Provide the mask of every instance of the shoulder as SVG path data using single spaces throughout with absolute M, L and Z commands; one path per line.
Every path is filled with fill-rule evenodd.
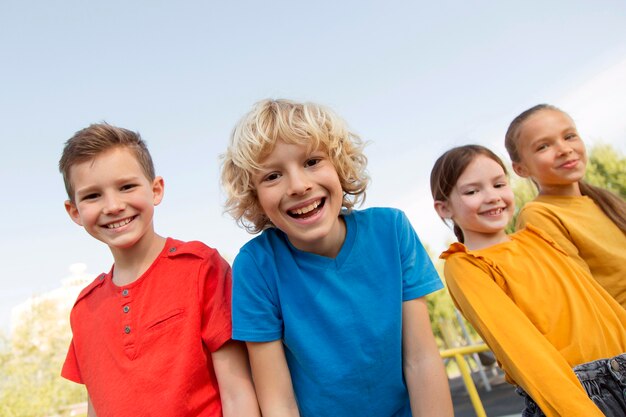
M 448 270 L 453 269 L 462 269 L 471 264 L 478 264 L 482 262 L 490 263 L 489 258 L 482 255 L 477 255 L 471 251 L 463 244 L 459 242 L 455 242 L 450 245 L 448 249 L 440 254 L 439 258 L 445 260 L 444 269 Z
M 403 229 L 411 225 L 405 213 L 400 209 L 385 207 L 373 207 L 361 210 L 353 210 L 343 215 L 346 217 L 353 217 L 355 221 L 358 225 L 366 225 L 373 229 L 385 231 L 389 231 L 395 229 Z
M 567 217 L 563 211 L 563 206 L 552 204 L 550 199 L 546 199 L 539 196 L 534 200 L 526 203 L 520 210 L 516 223 L 516 228 L 521 229 L 529 224 L 534 224 L 537 226 L 544 228 L 565 227 L 563 224 L 564 217 Z
M 73 306 L 75 306 L 82 300 L 88 297 L 95 291 L 103 285 L 108 274 L 102 273 L 97 277 L 88 285 L 80 292 Z
M 233 268 L 252 262 L 256 264 L 266 264 L 270 262 L 274 263 L 288 255 L 290 253 L 288 240 L 283 232 L 276 228 L 272 227 L 264 230 L 261 234 L 253 238 L 241 247 L 233 263 Z
M 563 196 L 539 195 L 533 200 L 525 204 L 520 211 L 520 215 L 545 214 L 556 214 L 560 215 L 569 214 L 575 214 L 583 210 L 593 210 L 597 207 L 593 200 L 586 196 Z
M 446 272 L 452 270 L 461 270 L 477 266 L 484 269 L 496 268 L 496 263 L 493 258 L 491 248 L 487 248 L 479 250 L 470 250 L 463 244 L 459 242 L 456 242 L 451 244 L 449 248 L 440 255 L 440 258 L 445 260 L 444 269 Z
M 286 241 L 284 233 L 275 227 L 271 227 L 262 231 L 261 233 L 250 240 L 241 247 L 239 253 L 246 252 L 253 253 L 271 251 L 275 250 L 286 245 Z
M 564 254 L 565 252 L 550 234 L 546 232 L 542 229 L 531 224 L 526 224 L 522 229 L 511 235 L 512 239 L 518 240 L 523 243 L 528 250 L 545 250 L 546 247 L 551 247 Z
M 174 260 L 194 260 L 192 259 L 220 262 L 226 262 L 222 257 L 217 250 L 199 241 L 188 241 L 190 242 L 181 241 L 176 239 L 168 238 L 166 243 L 166 247 L 163 254 L 168 258 Z
M 406 218 L 405 213 L 401 210 L 396 208 L 386 207 L 372 207 L 368 208 L 359 210 L 352 210 L 347 213 L 347 215 L 351 215 L 358 219 L 389 219 L 391 220 L 401 218 Z
M 520 216 L 530 216 L 536 213 L 550 213 L 555 211 L 558 207 L 546 202 L 538 200 L 534 200 L 526 203 L 520 210 Z

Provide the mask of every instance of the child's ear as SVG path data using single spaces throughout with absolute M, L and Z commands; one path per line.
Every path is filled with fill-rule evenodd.
M 523 178 L 527 178 L 529 175 L 528 171 L 523 163 L 517 162 L 512 162 L 512 167 L 515 173 L 519 176 Z
M 435 200 L 434 205 L 434 207 L 440 218 L 444 219 L 453 217 L 452 216 L 452 212 L 448 205 L 447 201 Z
M 162 200 L 164 195 L 164 181 L 162 177 L 158 176 L 153 180 L 152 186 L 153 196 L 153 203 L 155 206 L 159 204 Z
M 64 204 L 66 211 L 70 217 L 77 225 L 82 226 L 83 226 L 82 221 L 81 221 L 79 212 L 75 204 L 69 200 L 65 200 Z

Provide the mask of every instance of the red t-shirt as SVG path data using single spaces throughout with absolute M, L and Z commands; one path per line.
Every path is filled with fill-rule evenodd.
M 231 338 L 231 274 L 229 265 L 216 251 L 199 242 L 186 243 L 168 238 L 164 249 L 146 272 L 133 283 L 119 288 L 112 281 L 112 272 L 100 276 L 79 295 L 70 315 L 73 338 L 62 371 L 62 376 L 78 383 L 84 383 L 98 417 L 183 416 L 222 416 L 221 404 L 216 377 L 212 365 L 211 354 Z

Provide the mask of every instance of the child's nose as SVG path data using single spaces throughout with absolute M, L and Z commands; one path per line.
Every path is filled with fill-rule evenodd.
M 487 200 L 488 202 L 492 202 L 499 201 L 501 198 L 500 194 L 497 189 L 490 189 L 488 190 L 487 191 Z
M 572 152 L 572 149 L 571 144 L 564 140 L 560 140 L 557 145 L 557 148 L 560 154 L 567 154 Z
M 108 214 L 116 213 L 123 210 L 125 206 L 124 201 L 116 195 L 108 195 L 105 199 L 105 205 L 103 211 Z
M 290 195 L 298 195 L 306 193 L 311 187 L 310 182 L 308 178 L 305 173 L 298 172 L 294 172 L 289 175 L 290 180 L 289 185 L 290 185 L 289 192 Z

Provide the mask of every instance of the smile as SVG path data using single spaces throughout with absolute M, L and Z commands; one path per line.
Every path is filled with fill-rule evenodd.
M 314 214 L 324 205 L 325 199 L 320 199 L 306 206 L 291 210 L 288 211 L 289 216 L 296 218 L 305 218 L 310 216 Z
M 115 229 L 126 225 L 130 223 L 134 218 L 135 217 L 130 217 L 120 221 L 107 224 L 103 227 L 105 227 L 109 229 Z
M 576 167 L 578 163 L 578 160 L 570 160 L 572 161 L 568 161 L 562 164 L 562 165 L 559 167 L 568 169 L 571 168 Z
M 498 208 L 486 211 L 481 213 L 481 215 L 492 216 L 497 216 L 501 214 L 504 210 L 505 209 L 501 207 L 499 208 Z

